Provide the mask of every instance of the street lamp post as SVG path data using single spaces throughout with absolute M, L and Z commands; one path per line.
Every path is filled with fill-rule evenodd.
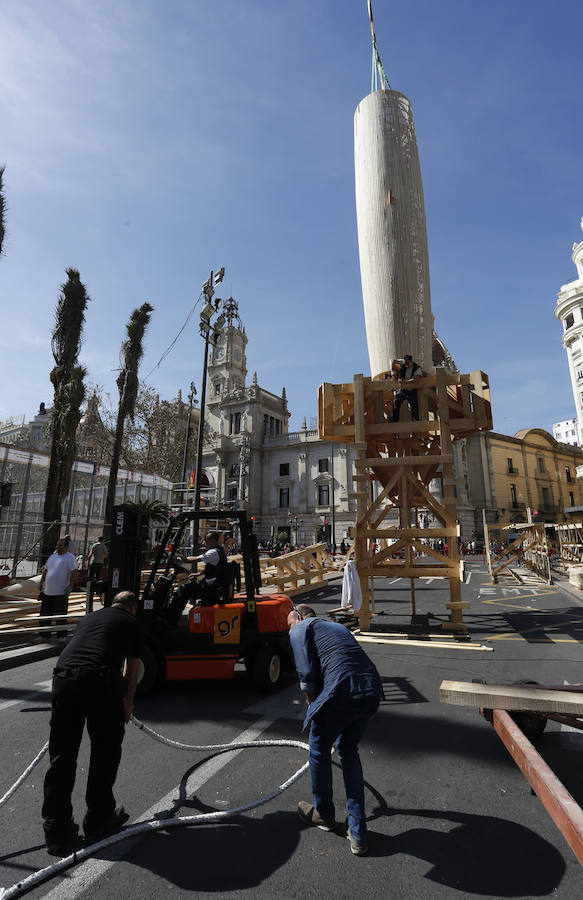
M 202 288 L 206 303 L 200 315 L 200 333 L 204 340 L 204 355 L 202 379 L 200 413 L 198 435 L 194 493 L 194 509 L 197 513 L 200 509 L 201 476 L 204 434 L 204 423 L 206 395 L 209 343 L 215 344 L 221 332 L 225 319 L 224 315 L 219 316 L 214 322 L 210 321 L 220 308 L 222 301 L 217 297 L 213 302 L 214 289 L 224 278 L 224 267 L 215 273 L 211 270 L 210 277 L 204 284 Z M 198 550 L 199 532 L 199 520 L 195 519 L 193 525 L 193 551 Z
M 186 481 L 187 473 L 187 462 L 189 442 L 191 433 L 191 418 L 194 399 L 197 392 L 193 381 L 190 384 L 190 392 L 188 396 L 189 404 L 185 442 L 183 460 L 182 476 L 183 490 L 182 495 L 183 501 L 183 505 L 186 506 L 187 492 L 187 485 Z

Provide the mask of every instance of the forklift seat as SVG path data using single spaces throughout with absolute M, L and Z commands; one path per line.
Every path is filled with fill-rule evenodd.
M 232 602 L 235 591 L 241 591 L 241 582 L 240 565 L 235 560 L 227 563 L 224 579 L 224 583 L 219 600 L 220 603 Z

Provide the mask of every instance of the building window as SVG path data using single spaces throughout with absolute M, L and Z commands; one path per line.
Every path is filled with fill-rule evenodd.
M 329 485 L 318 485 L 318 506 L 329 506 Z M 324 461 L 327 462 L 327 460 Z
M 545 462 L 543 457 L 538 455 L 537 460 L 537 465 L 539 472 L 544 472 L 545 470 Z
M 230 415 L 230 434 L 239 434 L 241 429 L 241 413 L 237 412 Z
M 511 504 L 512 508 L 516 508 L 518 504 L 517 495 L 516 484 L 510 484 L 510 492 Z
M 215 383 L 214 388 L 215 396 L 219 396 L 221 393 L 221 384 L 222 383 L 219 382 Z
M 289 463 L 280 463 L 279 467 L 279 471 L 280 477 L 290 476 L 289 475 Z
M 574 315 L 570 314 L 566 316 L 565 321 L 565 330 L 566 330 L 573 326 L 574 322 Z
M 513 462 L 512 458 L 507 458 L 507 472 L 510 474 L 515 474 L 517 473 L 517 469 L 513 466 Z
M 228 488 L 228 494 L 227 496 L 229 501 L 232 501 L 237 500 L 237 488 L 236 486 L 232 486 Z
M 324 473 L 329 471 L 329 462 L 328 458 L 323 458 L 325 459 L 319 459 L 318 462 L 318 469 L 319 473 Z
M 543 486 L 542 491 L 543 505 L 548 508 L 552 505 L 552 497 L 549 488 Z
M 577 378 L 578 380 L 583 379 L 583 369 L 578 369 L 577 372 Z
M 240 471 L 240 467 L 238 463 L 235 463 L 231 465 L 230 470 L 230 476 L 233 477 L 239 477 Z
M 289 488 L 281 488 L 279 491 L 279 508 L 289 508 Z
M 570 468 L 571 467 L 567 466 L 565 468 L 566 480 L 568 483 L 572 483 L 573 481 Z
M 570 506 L 573 507 L 575 506 L 574 493 L 571 491 L 569 491 L 569 496 Z

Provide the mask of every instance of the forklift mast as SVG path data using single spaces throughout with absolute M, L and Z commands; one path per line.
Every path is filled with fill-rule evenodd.
M 142 562 L 148 536 L 148 517 L 138 508 L 123 504 L 114 507 L 111 537 L 108 579 L 104 606 L 110 606 L 115 595 L 120 591 L 129 590 L 139 597 Z
M 246 589 L 246 605 L 248 613 L 255 613 L 255 599 L 261 585 L 261 575 L 257 542 L 252 523 L 247 517 L 247 510 L 204 509 L 197 511 L 190 511 L 179 513 L 170 520 L 157 552 L 154 564 L 140 599 L 139 610 L 147 613 L 153 610 L 152 588 L 157 577 L 161 575 L 169 577 L 175 561 L 176 552 L 183 545 L 184 537 L 191 522 L 205 520 L 225 520 L 238 525 L 240 541 L 240 552 L 242 557 Z M 193 548 L 193 555 L 198 555 L 198 548 Z

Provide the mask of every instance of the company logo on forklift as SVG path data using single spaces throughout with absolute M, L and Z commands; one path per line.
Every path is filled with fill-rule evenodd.
M 214 643 L 219 643 L 236 644 L 240 642 L 241 632 L 241 607 L 237 610 L 232 609 L 226 610 L 223 608 L 215 608 L 214 635 Z
M 116 515 L 116 535 L 123 535 L 124 529 L 124 511 L 119 511 Z

